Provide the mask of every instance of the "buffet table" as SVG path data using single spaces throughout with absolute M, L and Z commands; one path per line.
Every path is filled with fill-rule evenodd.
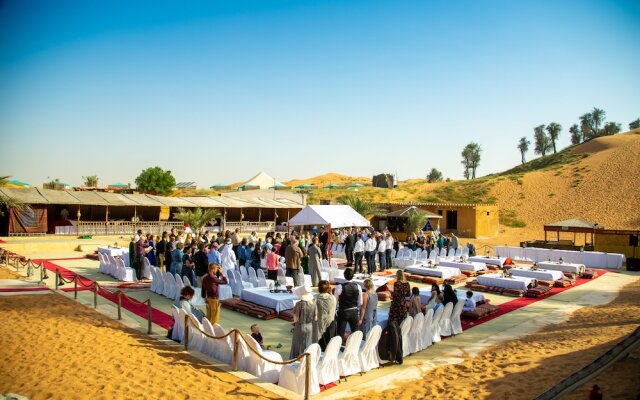
M 247 301 L 252 302 L 261 306 L 273 309 L 278 313 L 285 310 L 292 309 L 299 300 L 299 296 L 294 293 L 271 293 L 269 287 L 260 287 L 258 288 L 243 289 L 241 293 L 241 299 Z
M 457 268 L 460 270 L 474 271 L 475 272 L 486 269 L 485 263 L 475 262 L 470 262 L 448 261 L 440 261 L 438 265 L 444 267 L 450 267 Z
M 566 272 L 577 274 L 582 274 L 585 269 L 585 265 L 581 264 L 562 262 L 563 263 L 557 262 L 550 262 L 538 262 L 537 264 L 539 268 L 543 268 L 545 269 Z
M 414 274 L 426 276 L 431 276 L 438 277 L 443 279 L 447 279 L 452 277 L 461 275 L 460 269 L 451 267 L 438 266 L 434 267 L 428 267 L 424 264 L 419 264 L 417 265 L 407 266 L 404 271 Z
M 539 280 L 552 281 L 563 279 L 563 275 L 562 271 L 555 270 L 539 269 L 535 270 L 522 268 L 511 268 L 509 271 L 512 275 L 517 276 L 527 277 L 534 278 Z
M 514 276 L 510 278 L 502 277 L 502 274 L 485 274 L 477 277 L 477 282 L 482 285 L 499 287 L 507 289 L 511 289 L 522 290 L 526 291 L 529 285 L 532 284 L 535 279 L 533 278 L 517 276 Z
M 506 261 L 506 257 L 480 256 L 473 256 L 468 258 L 468 261 L 472 262 L 476 262 L 484 264 L 496 265 L 500 267 L 502 267 Z
M 529 247 L 524 248 L 509 246 L 495 246 L 494 249 L 497 255 L 504 257 L 509 257 L 515 260 L 523 260 L 535 262 L 548 261 L 559 261 L 561 257 L 565 262 L 577 264 L 583 264 L 587 267 L 598 268 L 607 268 L 620 269 L 626 258 L 624 254 L 589 251 L 560 250 Z

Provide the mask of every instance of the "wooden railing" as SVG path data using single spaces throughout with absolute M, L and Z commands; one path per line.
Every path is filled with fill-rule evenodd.
M 155 221 L 151 222 L 143 221 L 139 222 L 117 221 L 104 222 L 88 221 L 80 221 L 77 227 L 77 232 L 71 233 L 75 235 L 133 235 L 137 230 L 141 229 L 146 233 L 150 233 L 155 235 L 159 235 L 165 231 L 169 232 L 173 227 L 180 231 L 185 227 L 182 221 L 175 222 L 171 221 Z
M 275 225 L 273 221 L 267 222 L 260 222 L 245 221 L 241 222 L 225 222 L 225 229 L 232 231 L 239 227 L 241 232 L 250 232 L 254 231 L 259 232 L 270 232 L 275 230 Z

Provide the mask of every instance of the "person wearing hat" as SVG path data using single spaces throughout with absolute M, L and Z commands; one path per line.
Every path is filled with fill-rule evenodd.
M 235 269 L 237 264 L 237 260 L 236 255 L 232 248 L 232 243 L 231 239 L 226 239 L 225 243 L 222 250 L 221 259 L 221 265 L 225 270 L 230 269 Z
M 308 346 L 317 342 L 317 329 L 316 325 L 317 315 L 316 306 L 312 292 L 311 286 L 306 284 L 296 289 L 296 293 L 301 300 L 295 304 L 293 311 L 293 333 L 290 359 L 295 358 L 304 353 Z

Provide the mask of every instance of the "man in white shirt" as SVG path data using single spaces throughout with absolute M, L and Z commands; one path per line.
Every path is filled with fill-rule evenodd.
M 392 252 L 394 244 L 394 240 L 390 233 L 388 231 L 385 236 L 385 240 L 386 244 L 385 249 L 386 263 L 386 267 L 387 269 L 392 268 Z
M 358 274 L 363 272 L 362 258 L 363 259 L 365 244 L 360 234 L 357 234 L 355 243 L 353 251 L 354 253 L 354 258 L 355 270 Z
M 376 271 L 375 260 L 375 253 L 377 245 L 375 240 L 372 235 L 369 235 L 365 243 L 365 258 L 367 262 L 368 270 L 368 274 L 372 274 Z
M 383 272 L 386 266 L 386 242 L 385 238 L 383 234 L 380 234 L 380 239 L 377 246 L 378 258 L 379 258 L 380 270 Z
M 471 291 L 467 291 L 466 294 L 466 299 L 463 308 L 463 312 L 467 311 L 471 312 L 475 310 L 476 306 L 475 303 L 472 298 L 473 294 L 473 292 Z
M 255 231 L 252 231 L 250 235 L 247 238 L 248 243 L 255 243 L 257 235 Z

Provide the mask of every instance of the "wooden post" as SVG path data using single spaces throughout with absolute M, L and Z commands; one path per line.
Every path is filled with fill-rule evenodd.
M 43 270 L 44 268 L 44 262 L 42 262 L 40 266 L 40 283 L 42 283 L 44 278 Z
M 560 231 L 557 231 L 557 242 L 559 242 L 560 241 L 559 236 Z
M 547 230 L 543 231 L 545 232 L 545 242 L 547 242 Z
M 232 364 L 232 371 L 237 371 L 238 369 L 238 340 L 237 333 L 238 331 L 234 329 L 233 353 Z
M 184 325 L 184 343 L 185 351 L 187 351 L 189 350 L 188 346 L 189 340 L 189 316 L 187 315 L 185 316 Z
M 78 300 L 77 299 L 77 295 L 78 282 L 78 275 L 75 275 L 74 280 L 74 299 Z
M 305 363 L 305 400 L 309 400 L 310 396 L 310 390 L 311 368 L 311 355 L 307 353 L 306 352 Z
M 117 308 L 118 320 L 120 320 L 122 319 L 121 310 L 121 296 L 122 292 L 119 290 L 118 289 L 117 296 Z
M 94 308 L 97 308 L 97 300 L 98 286 L 97 282 L 94 282 Z
M 148 304 L 147 310 L 148 328 L 148 334 L 151 334 L 152 332 L 152 312 L 151 299 L 149 299 Z
M 60 276 L 59 278 L 59 272 L 58 268 L 56 268 L 55 275 L 56 275 L 55 280 L 55 290 L 58 290 Z

